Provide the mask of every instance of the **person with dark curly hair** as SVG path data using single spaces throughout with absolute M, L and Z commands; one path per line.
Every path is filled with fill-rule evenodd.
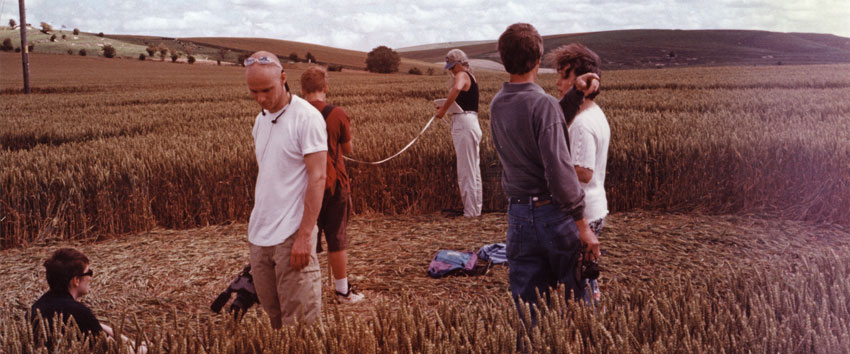
M 584 217 L 588 222 L 591 229 L 598 238 L 601 234 L 608 211 L 606 194 L 604 184 L 611 133 L 607 118 L 601 108 L 593 101 L 600 91 L 597 91 L 585 97 L 573 119 L 567 121 L 568 126 L 570 154 L 577 176 L 585 195 Z M 555 49 L 547 55 L 547 59 L 558 69 L 558 78 L 556 83 L 561 97 L 565 97 L 567 93 L 575 84 L 576 78 L 589 72 L 601 77 L 601 60 L 597 54 L 580 43 L 572 43 Z M 595 302 L 600 300 L 601 295 L 595 279 L 588 282 Z

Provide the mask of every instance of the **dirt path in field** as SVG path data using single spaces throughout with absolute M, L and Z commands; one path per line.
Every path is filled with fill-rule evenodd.
M 160 230 L 125 236 L 92 244 L 66 243 L 0 251 L 0 277 L 8 284 L 0 290 L 0 311 L 21 316 L 46 288 L 42 261 L 59 246 L 77 247 L 90 257 L 95 275 L 91 294 L 84 300 L 100 318 L 114 323 L 122 312 L 135 317 L 145 326 L 176 316 L 184 318 L 208 312 L 209 304 L 247 262 L 246 225 L 238 224 L 180 231 Z M 603 259 L 602 289 L 645 287 L 644 281 L 652 277 L 672 277 L 688 282 L 700 282 L 703 275 L 713 272 L 746 269 L 757 270 L 797 263 L 814 253 L 835 251 L 850 255 L 850 228 L 834 225 L 820 225 L 752 217 L 681 215 L 646 212 L 612 214 L 600 239 L 608 254 Z M 506 266 L 496 266 L 487 275 L 476 277 L 453 277 L 435 280 L 428 277 L 426 271 L 430 258 L 440 249 L 474 250 L 486 244 L 504 241 L 507 224 L 504 214 L 487 214 L 477 219 L 449 218 L 436 215 L 353 217 L 349 231 L 353 239 L 349 255 L 349 277 L 368 297 L 362 304 L 338 308 L 341 312 L 353 315 L 369 313 L 379 304 L 397 304 L 405 295 L 422 304 L 433 305 L 444 299 L 460 306 L 474 302 L 503 302 L 509 300 Z M 325 314 L 330 315 L 337 306 L 330 301 L 332 292 L 329 281 L 325 280 Z M 320 256 L 324 278 L 327 279 L 326 253 Z

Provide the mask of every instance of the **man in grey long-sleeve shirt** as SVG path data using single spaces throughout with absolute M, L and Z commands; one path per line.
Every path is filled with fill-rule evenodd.
M 567 125 L 559 102 L 535 83 L 543 51 L 542 38 L 533 26 L 519 23 L 509 26 L 499 39 L 498 45 L 501 59 L 511 78 L 491 101 L 490 114 L 493 141 L 503 167 L 502 184 L 509 201 L 507 243 L 510 288 L 515 301 L 536 302 L 536 291 L 547 297 L 549 288 L 562 284 L 578 298 L 584 297 L 584 284 L 576 279 L 576 269 L 582 244 L 586 245 L 586 257 L 599 257 L 599 242 L 583 218 L 584 196 L 571 161 L 567 145 Z M 584 94 L 573 88 L 564 99 L 564 105 L 578 107 L 583 100 Z M 589 93 L 596 89 L 587 86 L 590 76 L 577 78 L 577 86 Z

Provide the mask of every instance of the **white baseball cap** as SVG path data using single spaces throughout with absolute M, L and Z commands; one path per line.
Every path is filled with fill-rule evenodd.
M 452 69 L 455 65 L 459 63 L 464 64 L 468 63 L 468 58 L 466 54 L 462 50 L 458 49 L 452 49 L 447 53 L 446 58 L 446 63 L 444 69 L 448 70 Z

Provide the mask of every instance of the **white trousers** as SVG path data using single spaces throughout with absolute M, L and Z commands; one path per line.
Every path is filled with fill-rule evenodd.
M 457 164 L 458 184 L 464 207 L 464 216 L 469 217 L 480 216 L 482 207 L 482 183 L 480 167 L 479 145 L 482 135 L 476 112 L 452 114 L 452 136 L 457 158 Z

